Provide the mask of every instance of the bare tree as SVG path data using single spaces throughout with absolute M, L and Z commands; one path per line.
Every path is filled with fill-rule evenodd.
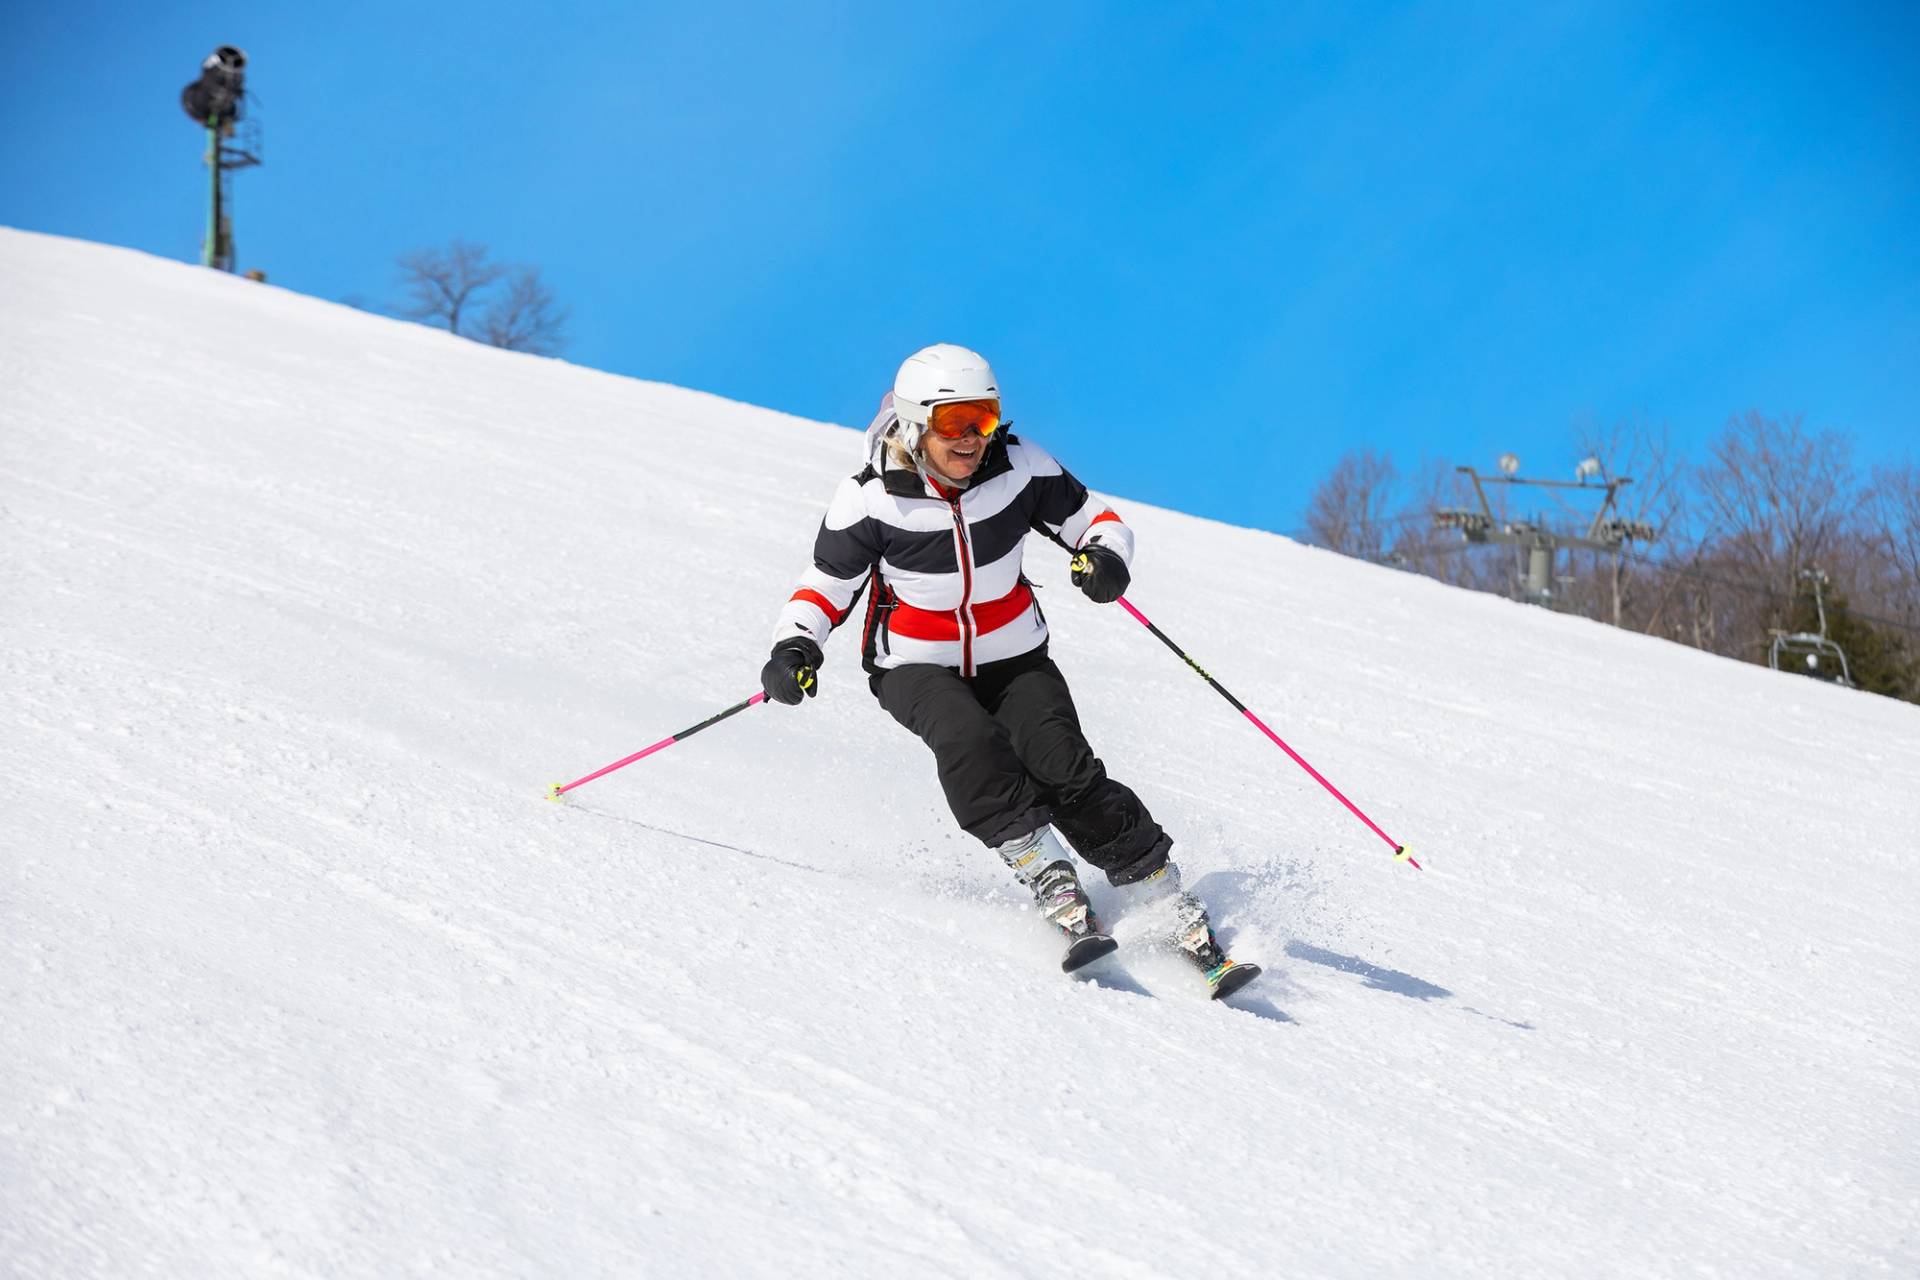
M 1800 574 L 1840 548 L 1858 494 L 1847 438 L 1832 432 L 1808 433 L 1800 418 L 1773 420 L 1754 411 L 1730 421 L 1711 447 L 1712 461 L 1696 473 L 1702 509 L 1710 524 L 1702 546 L 1694 556 L 1721 562 L 1762 590 L 1748 593 L 1749 607 L 1724 621 L 1733 629 L 1709 646 L 1723 652 L 1742 651 L 1763 640 L 1767 628 L 1784 626 L 1788 609 L 1800 589 Z
M 555 355 L 565 344 L 564 328 L 567 316 L 535 268 L 521 267 L 513 271 L 504 294 L 495 299 L 480 317 L 477 336 L 480 340 L 497 347 L 543 355 Z
M 1762 623 L 1770 607 L 1784 608 L 1787 601 L 1754 581 L 1723 539 L 1707 538 L 1667 552 L 1656 573 L 1657 602 L 1644 630 L 1708 652 L 1755 661 L 1763 659 L 1768 643 Z
M 445 327 L 449 332 L 463 336 L 462 324 L 474 302 L 475 295 L 503 278 L 508 268 L 490 261 L 487 247 L 456 239 L 445 249 L 421 249 L 404 254 L 396 261 L 409 298 L 395 309 L 402 317 Z
M 1884 566 L 1881 587 L 1887 606 L 1907 626 L 1920 626 L 1920 465 L 1910 464 L 1876 467 L 1864 507 L 1868 521 L 1868 533 Z
M 1396 473 L 1389 456 L 1364 448 L 1346 452 L 1312 494 L 1305 521 L 1310 541 L 1346 555 L 1373 560 L 1381 559 L 1386 547 L 1389 526 L 1388 505 Z

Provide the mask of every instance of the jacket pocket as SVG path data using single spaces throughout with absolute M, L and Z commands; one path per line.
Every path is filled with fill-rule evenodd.
M 1041 605 L 1038 585 L 1031 582 L 1022 571 L 1019 579 L 1020 583 L 1027 586 L 1033 607 L 1035 623 L 1034 629 L 1038 631 L 1044 631 L 1046 626 L 1044 611 Z

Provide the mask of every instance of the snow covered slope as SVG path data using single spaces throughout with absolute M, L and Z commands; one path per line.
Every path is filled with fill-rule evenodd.
M 1427 863 L 1419 874 L 1387 851 L 1128 618 L 1071 592 L 1056 548 L 1030 558 L 1096 747 L 1151 803 L 1239 952 L 1272 966 L 1255 999 L 1220 1008 L 1177 963 L 1134 946 L 1107 988 L 1062 979 L 1054 945 L 985 852 L 951 829 L 925 752 L 871 703 L 847 635 L 830 650 L 822 697 L 800 709 L 758 708 L 555 805 L 542 792 L 754 692 L 768 632 L 836 479 L 855 465 L 854 434 L 707 396 L 521 356 L 128 251 L 0 230 L 0 759 L 11 796 L 0 861 L 0 1273 L 12 1275 L 1913 1275 L 1920 1267 L 1919 712 L 1119 499 L 1142 545 L 1133 599 Z M 876 393 L 898 352 L 874 352 Z

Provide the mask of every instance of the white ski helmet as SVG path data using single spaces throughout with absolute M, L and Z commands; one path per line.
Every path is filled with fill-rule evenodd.
M 932 405 L 943 402 L 999 398 L 997 380 L 987 360 L 974 351 L 952 344 L 941 343 L 923 348 L 907 358 L 897 371 L 892 397 L 895 414 L 916 438 L 929 421 Z

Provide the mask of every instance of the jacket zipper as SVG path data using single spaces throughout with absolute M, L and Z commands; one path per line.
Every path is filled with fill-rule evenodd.
M 953 516 L 959 545 L 959 560 L 962 579 L 962 597 L 956 613 L 961 639 L 961 674 L 964 678 L 975 675 L 972 652 L 973 624 L 970 609 L 971 585 L 971 558 L 970 545 L 960 504 L 964 495 L 963 491 L 947 499 Z

